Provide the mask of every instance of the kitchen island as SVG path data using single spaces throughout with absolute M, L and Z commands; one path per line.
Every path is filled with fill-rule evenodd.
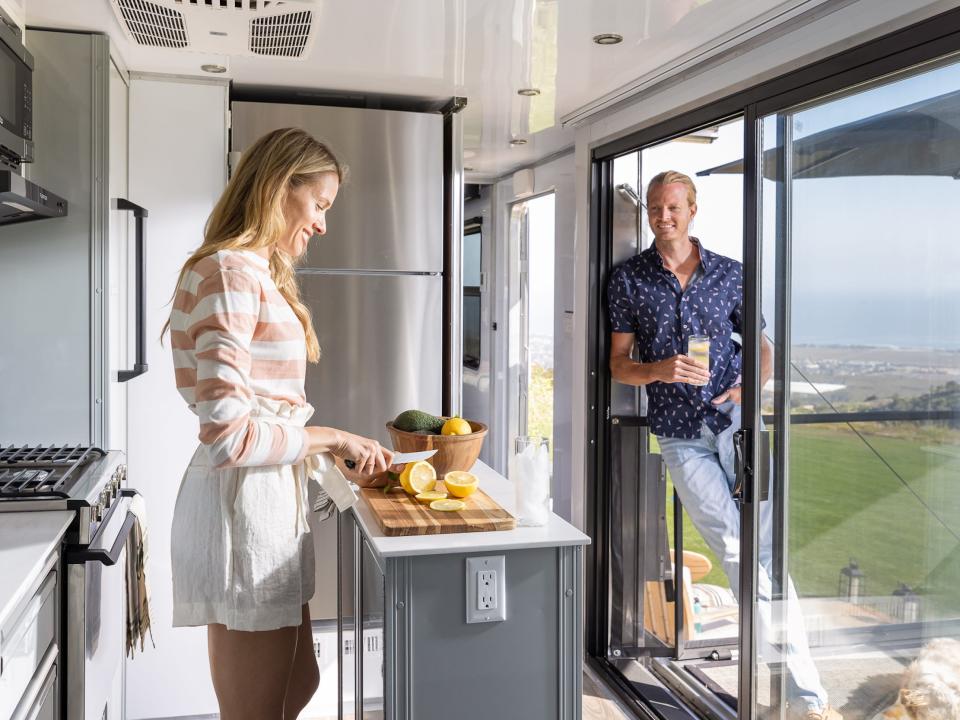
M 466 720 L 494 718 L 580 719 L 582 643 L 582 550 L 590 538 L 552 512 L 546 526 L 499 531 L 386 537 L 363 498 L 350 510 L 338 516 L 339 611 L 341 662 L 352 666 L 342 673 L 341 702 L 344 707 L 362 705 L 364 717 L 384 717 L 390 720 Z M 513 484 L 480 461 L 471 470 L 478 476 L 481 489 L 510 513 L 514 510 Z M 493 601 L 478 596 L 477 571 L 467 565 L 471 558 L 487 558 L 486 566 L 495 570 Z M 362 628 L 360 642 L 354 642 L 358 618 Z M 480 620 L 467 622 L 468 614 Z

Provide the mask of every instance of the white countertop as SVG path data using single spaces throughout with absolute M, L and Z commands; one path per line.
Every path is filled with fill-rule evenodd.
M 536 527 L 518 527 L 513 530 L 404 536 L 385 536 L 362 496 L 353 509 L 363 531 L 377 552 L 382 558 L 482 551 L 509 550 L 543 547 L 553 547 L 590 544 L 590 538 L 557 515 L 551 512 L 547 525 Z M 514 487 L 512 482 L 482 462 L 477 461 L 471 471 L 478 477 L 480 488 L 507 511 L 515 515 Z
M 0 512 L 0 612 L 0 627 L 6 622 L 10 613 L 20 604 L 24 594 L 37 579 L 45 561 L 60 542 L 62 537 L 76 514 L 71 511 L 32 511 L 28 512 Z

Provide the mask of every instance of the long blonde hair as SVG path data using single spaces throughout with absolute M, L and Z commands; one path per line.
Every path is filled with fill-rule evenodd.
M 346 178 L 347 168 L 337 160 L 330 148 L 299 128 L 282 128 L 261 137 L 245 152 L 209 217 L 205 226 L 203 243 L 187 260 L 180 272 L 177 284 L 178 288 L 185 275 L 201 260 L 222 250 L 235 249 L 256 250 L 273 246 L 287 228 L 283 208 L 289 190 L 315 182 L 322 173 L 335 172 L 341 184 Z M 309 310 L 300 300 L 300 290 L 296 279 L 294 259 L 278 248 L 274 248 L 269 263 L 271 276 L 280 293 L 286 300 L 301 323 L 305 332 L 308 361 L 315 362 L 320 358 L 320 349 Z M 166 332 L 170 324 L 169 318 L 161 334 Z

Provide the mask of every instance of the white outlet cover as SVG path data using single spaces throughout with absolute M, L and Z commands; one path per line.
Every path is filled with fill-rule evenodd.
M 506 619 L 506 591 L 505 558 L 505 555 L 466 557 L 466 619 L 466 623 L 498 622 Z M 494 573 L 493 588 L 494 597 L 490 608 L 481 608 L 480 573 L 492 572 Z

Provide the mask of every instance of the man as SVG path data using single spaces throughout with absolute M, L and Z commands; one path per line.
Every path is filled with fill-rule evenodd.
M 697 211 L 695 186 L 689 176 L 670 170 L 654 177 L 648 185 L 646 211 L 656 243 L 613 270 L 607 287 L 611 330 L 610 370 L 616 382 L 646 387 L 651 432 L 658 437 L 662 454 L 678 494 L 695 526 L 719 559 L 734 591 L 739 591 L 740 537 L 739 511 L 731 495 L 735 479 L 732 435 L 740 426 L 742 352 L 732 333 L 742 333 L 742 263 L 706 250 L 687 230 Z M 782 653 L 788 669 L 788 700 L 792 715 L 808 720 L 843 720 L 830 706 L 810 655 L 793 585 L 788 581 L 789 621 L 782 635 Z M 772 659 L 778 656 L 769 645 L 772 560 L 771 545 L 771 502 L 761 502 L 757 616 L 759 632 L 758 655 Z M 709 368 L 689 356 L 686 343 L 691 335 L 709 335 Z M 761 383 L 772 375 L 772 348 L 764 336 L 761 345 Z M 639 361 L 630 358 L 636 345 Z

